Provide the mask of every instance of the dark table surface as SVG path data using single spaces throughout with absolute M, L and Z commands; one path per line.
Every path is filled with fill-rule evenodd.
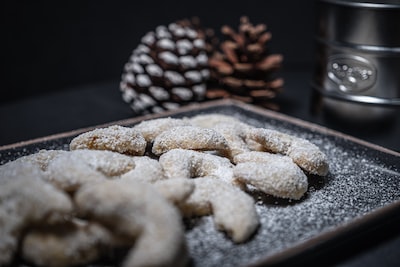
M 119 81 L 111 81 L 73 88 L 48 94 L 1 104 L 0 109 L 0 120 L 2 124 L 0 135 L 0 146 L 67 131 L 129 118 L 133 116 L 129 106 L 122 101 L 118 86 Z M 306 70 L 298 71 L 283 70 L 282 75 L 285 80 L 285 89 L 276 100 L 280 107 L 279 112 L 336 130 L 395 151 L 400 152 L 400 109 L 392 119 L 379 122 L 369 122 L 360 124 L 348 123 L 335 119 L 316 108 L 312 90 L 310 86 L 311 72 Z M 385 222 L 370 228 L 355 236 L 349 236 L 348 240 L 343 241 L 328 249 L 320 251 L 316 251 L 314 255 L 304 260 L 303 264 L 323 266 L 400 266 L 400 211 Z

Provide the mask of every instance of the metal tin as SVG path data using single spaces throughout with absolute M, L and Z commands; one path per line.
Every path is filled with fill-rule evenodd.
M 316 56 L 315 71 L 313 81 L 313 86 L 322 96 L 324 106 L 337 114 L 357 119 L 372 118 L 379 118 L 391 114 L 400 108 L 400 1 L 353 1 L 331 0 L 318 0 L 317 5 Z

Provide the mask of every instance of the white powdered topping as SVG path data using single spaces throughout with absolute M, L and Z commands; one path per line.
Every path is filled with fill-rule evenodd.
M 196 31 L 192 29 L 186 27 L 185 30 L 186 28 L 186 36 L 192 39 L 195 39 L 198 35 Z
M 154 106 L 154 108 L 153 106 L 151 110 L 152 112 L 157 114 L 158 113 L 164 112 L 165 111 L 162 107 L 158 106 Z
M 156 104 L 156 102 L 149 96 L 145 94 L 140 94 L 139 97 L 139 99 L 143 104 L 146 108 L 152 106 Z
M 129 103 L 132 100 L 137 97 L 137 93 L 132 89 L 130 88 L 126 88 L 123 92 L 122 96 L 124 101 Z
M 208 79 L 210 76 L 210 71 L 207 69 L 203 69 L 202 71 L 201 69 L 201 74 L 203 78 L 204 79 Z
M 130 71 L 130 70 L 132 63 L 131 62 L 127 62 L 124 66 L 124 71 Z
M 136 98 L 134 102 L 132 102 L 131 106 L 133 110 L 138 111 L 142 111 L 146 109 L 150 106 L 152 105 L 149 105 L 140 98 Z
M 166 102 L 162 104 L 163 107 L 168 110 L 174 110 L 179 108 L 181 106 L 177 103 L 170 102 Z
M 169 99 L 169 95 L 168 91 L 161 87 L 154 86 L 150 86 L 152 87 L 149 87 L 149 90 L 152 95 L 155 99 L 160 101 Z
M 134 84 L 135 80 L 135 78 L 133 74 L 131 73 L 124 73 L 122 79 L 126 82 L 132 84 Z
M 138 60 L 137 62 L 143 65 L 154 63 L 153 59 L 148 55 L 146 54 L 141 54 L 140 56 L 139 54 Z
M 172 93 L 176 95 L 183 100 L 186 101 L 190 100 L 193 96 L 193 94 L 191 90 L 187 88 L 181 87 L 176 87 L 172 89 Z
M 143 67 L 140 64 L 136 63 L 132 63 L 131 68 L 132 71 L 139 74 L 143 73 L 144 71 Z
M 158 39 L 168 38 L 172 38 L 171 34 L 170 33 L 166 27 L 164 26 L 158 26 L 156 29 L 156 35 Z
M 185 40 L 180 40 L 176 42 L 177 49 L 179 54 L 182 55 L 186 55 L 190 51 L 193 49 L 193 44 L 188 40 L 187 40 L 183 39 Z
M 185 83 L 185 80 L 183 76 L 179 73 L 175 71 L 165 71 L 164 76 L 167 80 L 169 80 L 172 84 L 177 85 L 181 85 Z
M 165 39 L 161 39 L 157 42 L 157 46 L 163 49 L 174 50 L 175 48 L 175 43 L 170 39 L 169 39 L 163 38 Z
M 135 100 L 131 105 L 132 109 L 139 112 L 144 110 L 152 106 L 156 105 L 156 103 L 154 99 L 153 99 L 149 96 L 145 94 L 140 94 L 133 100 Z
M 200 39 L 195 39 L 193 42 L 193 44 L 196 48 L 203 49 L 205 48 L 205 44 L 204 40 Z
M 205 52 L 201 52 L 196 58 L 197 61 L 199 65 L 203 66 L 207 66 L 208 62 L 208 57 L 206 53 Z
M 204 96 L 206 92 L 206 85 L 204 84 L 197 84 L 199 85 L 194 85 L 192 88 L 193 92 L 197 95 L 200 96 Z
M 170 31 L 174 31 L 179 28 L 181 27 L 175 23 L 170 23 L 168 26 L 168 27 Z
M 141 42 L 147 44 L 145 45 L 151 46 L 155 41 L 155 37 L 153 32 L 150 32 L 148 33 L 144 36 L 142 37 Z
M 124 75 L 122 73 L 121 78 L 120 84 L 119 87 L 120 85 L 120 90 L 122 91 L 130 89 L 127 84 L 126 81 L 123 80 Z
M 196 68 L 197 67 L 197 63 L 194 57 L 190 55 L 186 55 L 188 56 L 183 56 L 179 58 L 179 61 L 181 65 L 184 69 L 192 68 Z
M 202 76 L 200 72 L 198 71 L 188 71 L 184 73 L 185 78 L 186 78 L 191 81 L 195 83 L 201 82 L 202 80 Z
M 178 25 L 177 24 L 177 28 L 176 26 L 172 31 L 173 32 L 175 36 L 180 37 L 184 37 L 185 35 L 185 30 L 183 28 Z
M 163 73 L 163 72 L 162 68 L 158 65 L 154 64 L 150 64 L 145 67 L 146 69 L 146 71 L 149 75 L 157 77 L 162 77 Z
M 152 83 L 148 75 L 144 74 L 140 74 L 136 76 L 136 84 L 141 87 L 147 87 L 151 85 Z
M 139 63 L 140 65 L 140 61 L 139 57 L 140 53 L 133 53 L 130 57 L 130 59 L 129 57 L 130 62 L 135 63 Z
M 177 56 L 173 53 L 169 51 L 165 51 L 158 54 L 159 59 L 163 60 L 166 63 L 172 65 L 178 65 L 179 61 Z
M 139 112 L 143 111 L 145 108 L 146 110 L 146 108 L 142 102 L 138 99 L 134 99 L 136 100 L 130 104 L 130 106 L 134 111 Z
M 150 48 L 148 46 L 141 44 L 139 44 L 135 50 L 135 52 L 142 53 L 148 53 L 150 52 Z

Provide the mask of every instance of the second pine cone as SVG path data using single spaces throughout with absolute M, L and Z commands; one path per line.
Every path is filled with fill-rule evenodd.
M 230 26 L 223 26 L 221 30 L 226 39 L 220 45 L 220 51 L 215 52 L 209 59 L 209 63 L 211 71 L 211 82 L 207 91 L 207 99 L 228 98 L 232 98 L 263 106 L 270 109 L 278 109 L 278 106 L 272 100 L 282 88 L 283 84 L 283 79 L 276 77 L 276 72 L 281 66 L 283 59 L 282 55 L 270 53 L 266 43 L 271 40 L 271 35 L 266 29 L 266 24 L 252 25 L 246 16 L 241 18 L 239 27 L 237 33 Z

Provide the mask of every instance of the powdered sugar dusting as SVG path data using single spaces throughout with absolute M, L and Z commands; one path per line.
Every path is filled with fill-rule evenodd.
M 215 229 L 212 217 L 208 216 L 197 219 L 191 219 L 186 221 L 187 228 L 186 233 L 187 246 L 193 262 L 193 266 L 236 266 L 245 265 L 276 254 L 303 242 L 316 237 L 328 231 L 336 230 L 338 226 L 349 223 L 384 206 L 400 200 L 400 161 L 398 157 L 363 146 L 341 137 L 330 135 L 309 128 L 298 126 L 286 121 L 262 115 L 234 106 L 217 106 L 194 111 L 189 111 L 178 113 L 173 117 L 190 117 L 202 113 L 219 113 L 232 116 L 255 127 L 263 127 L 276 130 L 302 138 L 306 139 L 323 151 L 329 162 L 329 174 L 324 177 L 309 176 L 309 187 L 304 197 L 298 201 L 281 200 L 259 193 L 252 194 L 257 204 L 256 208 L 260 218 L 260 227 L 255 235 L 247 242 L 240 244 L 235 244 L 222 232 Z M 49 140 L 21 147 L 0 151 L 0 164 L 21 156 L 35 152 L 41 149 L 61 149 L 68 150 L 68 144 L 73 137 L 65 137 L 54 140 Z
M 400 199 L 400 177 L 399 166 L 387 166 L 380 157 L 376 157 L 370 150 L 334 136 L 327 136 L 318 132 L 292 125 L 283 121 L 264 119 L 241 111 L 236 113 L 229 112 L 228 114 L 256 127 L 264 127 L 281 131 L 308 140 L 322 150 L 326 155 L 330 164 L 330 171 L 326 177 L 318 177 L 310 176 L 308 192 L 300 201 L 284 201 L 259 194 L 253 195 L 257 202 L 257 210 L 260 216 L 260 228 L 255 237 L 243 245 L 235 245 L 231 243 L 222 241 L 226 239 L 223 234 L 213 230 L 210 218 L 203 218 L 191 223 L 195 225 L 188 230 L 189 249 L 195 257 L 195 266 L 238 266 L 258 261 L 262 258 L 266 258 L 291 247 L 329 231 L 334 230 L 337 226 L 349 223 L 353 220 Z
M 213 229 L 209 218 L 202 218 L 195 222 L 196 226 L 188 230 L 189 250 L 194 254 L 196 259 L 195 266 L 235 266 L 242 265 L 259 260 L 261 255 L 265 258 L 299 243 L 306 241 L 336 227 L 350 222 L 378 208 L 400 199 L 400 173 L 396 171 L 391 171 L 374 160 L 368 159 L 368 155 L 351 152 L 344 148 L 338 147 L 332 142 L 327 142 L 323 148 L 330 158 L 331 168 L 327 177 L 314 179 L 311 183 L 305 197 L 299 201 L 283 201 L 259 195 L 255 196 L 258 204 L 257 209 L 260 216 L 260 228 L 255 237 L 243 245 L 236 245 L 224 241 L 225 237 Z M 206 241 L 203 236 L 207 236 Z

